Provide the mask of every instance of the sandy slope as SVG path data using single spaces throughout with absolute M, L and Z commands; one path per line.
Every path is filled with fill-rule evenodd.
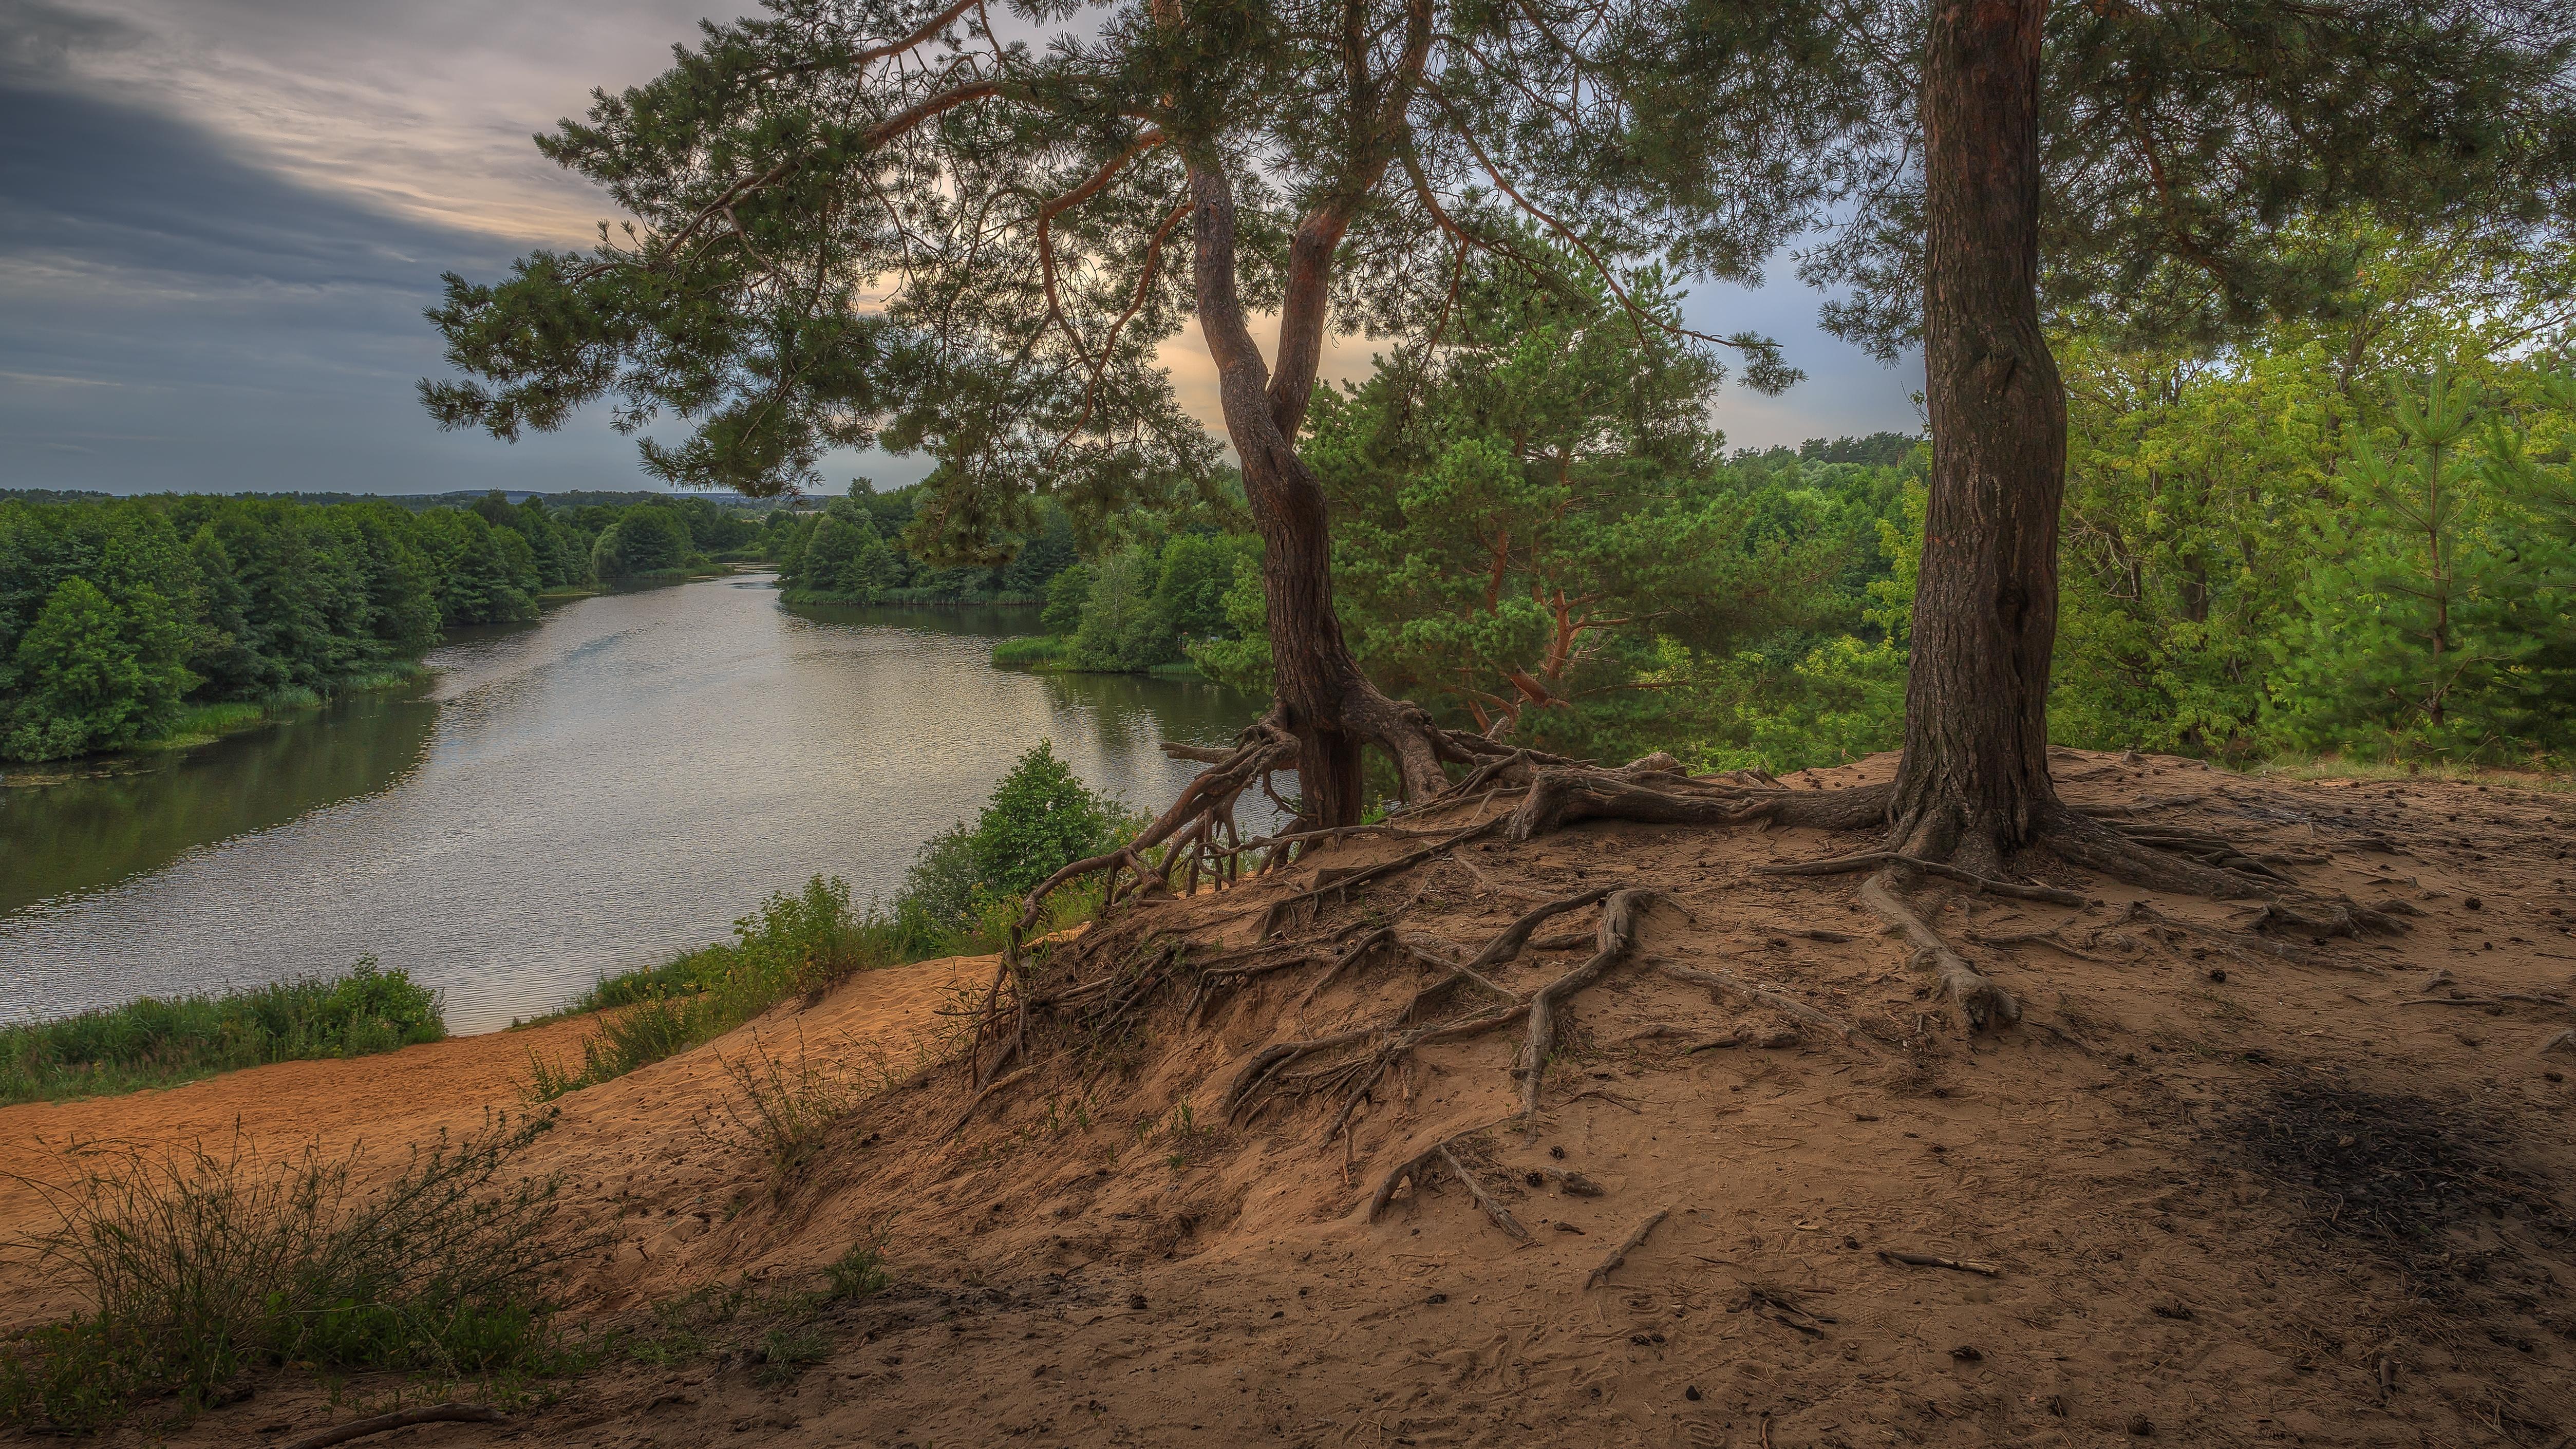
M 2266 845 L 2311 886 L 2418 910 L 2406 935 L 2348 940 L 2204 935 L 2130 915 L 2142 899 L 2177 923 L 2225 924 L 2246 912 L 2038 869 L 2097 902 L 2080 910 L 1952 894 L 1937 922 L 2026 1002 L 2022 1026 L 1970 1039 L 1938 1016 L 1898 945 L 1851 904 L 1852 878 L 1753 877 L 1748 867 L 1854 849 L 1814 833 L 1589 827 L 1397 877 L 1360 904 L 1473 949 L 1539 896 L 1616 883 L 1660 886 L 1687 908 L 1649 916 L 1640 959 L 1578 997 L 1537 1128 L 1466 1138 L 1461 1156 L 1530 1235 L 1507 1237 L 1444 1174 L 1366 1222 L 1368 1190 L 1422 1146 L 1512 1112 L 1512 1032 L 1432 1047 L 1385 1083 L 1345 1149 L 1321 1139 L 1337 1097 L 1280 1103 L 1229 1129 L 1217 1096 L 1260 1045 L 1386 1017 L 1425 977 L 1396 960 L 1352 973 L 1301 1007 L 1312 967 L 1219 998 L 1200 1024 L 1172 1012 L 1085 1096 L 1072 1072 L 1032 1078 L 951 1136 L 963 1099 L 953 1073 L 906 1079 L 940 1040 L 938 1007 L 989 967 L 957 961 L 871 974 L 694 1054 L 568 1098 L 540 1166 L 565 1175 L 578 1214 L 616 1230 L 580 1281 L 587 1311 L 611 1319 L 705 1282 L 802 1282 L 856 1239 L 885 1233 L 898 1287 L 825 1316 L 836 1348 L 790 1385 L 762 1387 L 741 1355 L 601 1371 L 507 1430 L 457 1425 L 406 1432 L 435 1443 L 1870 1445 L 1895 1443 L 2558 1444 L 2576 1428 L 2576 1148 L 2568 1128 L 2575 1054 L 2540 1050 L 2571 1018 L 2548 1000 L 2421 1004 L 2576 987 L 2567 798 L 2442 784 L 2255 785 L 2166 759 L 2133 766 L 2102 755 L 2060 762 L 2075 799 L 2176 799 L 2170 817 Z M 0 1110 L 0 1153 L 106 1121 L 130 1140 L 180 1140 L 241 1114 L 246 1133 L 400 1136 L 511 1104 L 511 1075 L 488 1037 L 358 1063 L 277 1068 L 114 1104 Z M 728 1095 L 720 1061 L 757 1048 L 899 1082 L 840 1126 L 827 1153 L 781 1192 L 710 1111 Z M 344 1414 L 289 1378 L 180 1432 L 178 1443 L 239 1443 Z M 1654 973 L 1658 959 L 1740 972 L 1861 1029 L 1856 1045 Z M 1273 886 L 1170 908 L 1242 939 Z M 1671 1214 L 1602 1288 L 1581 1285 L 1610 1247 L 1658 1208 Z M 1582 958 L 1569 947 L 1524 954 L 1502 983 L 1525 992 Z M 1994 1275 L 1894 1263 L 1883 1251 L 1977 1261 Z M 1976 944 L 2072 919 L 2054 943 Z M 1543 1174 L 1570 1168 L 1602 1190 L 1568 1197 Z M 1343 847 L 1327 865 L 1384 859 L 1384 844 Z M 1877 761 L 1817 776 L 1819 786 L 1875 777 Z M 1687 1049 L 1735 1031 L 1780 1045 Z M 17 1278 L 6 1318 L 39 1305 Z

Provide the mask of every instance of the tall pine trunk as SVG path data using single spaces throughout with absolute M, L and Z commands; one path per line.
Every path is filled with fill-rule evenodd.
M 1313 827 L 1356 824 L 1363 811 L 1362 734 L 1387 703 L 1365 679 L 1342 634 L 1332 600 L 1328 505 L 1319 482 L 1300 458 L 1269 389 L 1270 379 L 1249 331 L 1236 290 L 1234 203 L 1228 179 L 1220 168 L 1194 160 L 1191 175 L 1195 225 L 1194 282 L 1201 333 L 1217 366 L 1223 415 L 1239 459 L 1250 510 L 1264 541 L 1262 572 L 1280 720 L 1299 741 L 1299 778 L 1305 823 Z M 1299 395 L 1291 415 L 1302 415 L 1304 398 Z M 1322 287 L 1320 267 L 1307 285 Z
M 1924 298 L 1925 376 L 1934 452 L 1924 550 L 1915 606 L 1903 757 L 1892 812 L 1900 845 L 1984 857 L 2025 845 L 2057 810 L 2047 764 L 2046 703 L 2057 612 L 2058 527 L 2066 443 L 2064 390 L 2038 323 L 2039 98 L 2044 0 L 1934 0 L 1922 90 L 1928 250 Z

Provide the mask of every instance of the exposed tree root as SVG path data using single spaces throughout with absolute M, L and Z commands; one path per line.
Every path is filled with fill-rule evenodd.
M 306 1434 L 284 1443 L 281 1449 L 323 1449 L 414 1425 L 444 1422 L 506 1423 L 506 1416 L 493 1406 L 449 1402 L 374 1415 Z
M 2165 933 L 2168 943 L 2185 935 L 2196 936 L 2234 954 L 2250 958 L 2255 952 L 2301 965 L 2331 965 L 2304 948 L 2233 929 L 2208 925 L 2167 915 L 2146 902 L 2133 902 L 2109 926 L 2142 922 Z
M 1510 820 L 1508 836 L 1518 841 L 1586 819 L 1617 819 L 1656 824 L 1727 826 L 1757 821 L 1835 829 L 1878 827 L 1887 831 L 1881 848 L 1826 860 L 1755 868 L 1756 875 L 1813 875 L 1874 871 L 1859 893 L 1862 905 L 1906 936 L 1918 965 L 1926 968 L 1972 1030 L 2020 1017 L 2013 998 L 1959 954 L 1900 895 L 1908 871 L 1947 878 L 1990 893 L 2080 907 L 2089 903 L 2079 892 L 2000 879 L 1986 864 L 2001 864 L 1992 839 L 1968 836 L 1956 819 L 1913 816 L 1893 821 L 1894 783 L 1812 794 L 1782 789 L 1765 777 L 1689 778 L 1673 772 L 1554 768 L 1540 770 Z M 2400 928 L 2391 911 L 2303 894 L 2278 867 L 2310 858 L 2250 853 L 2223 837 L 2168 825 L 2109 825 L 2099 816 L 2141 813 L 2130 807 L 2073 808 L 2049 804 L 2035 825 L 2030 841 L 2067 862 L 2140 888 L 2263 903 L 2246 931 L 2277 926 L 2323 936 Z M 2006 944 L 2043 944 L 2085 960 L 2084 952 L 2051 932 L 2015 938 Z M 2157 804 L 2180 806 L 2200 797 L 2182 797 Z
M 1534 1118 L 1539 1107 L 1547 1055 L 1553 1049 L 1557 1011 L 1562 1002 L 1596 980 L 1633 951 L 1638 916 L 1653 904 L 1670 899 L 1660 892 L 1630 888 L 1609 894 L 1598 929 L 1598 947 L 1592 958 L 1533 993 L 1528 1005 L 1529 1027 L 1514 1071 L 1521 1077 L 1525 1118 Z
M 1637 1225 L 1620 1244 L 1587 1274 L 1582 1285 L 1583 1289 L 1588 1290 L 1607 1280 L 1610 1274 L 1624 1263 L 1628 1255 L 1640 1247 L 1651 1233 L 1669 1214 L 1670 1207 L 1663 1207 L 1656 1210 Z
M 1619 771 L 1572 767 L 1539 770 L 1509 823 L 1508 838 L 1522 842 L 1586 819 L 1615 819 L 1648 824 L 1722 826 L 1760 821 L 1832 829 L 1855 828 L 1883 818 L 1890 791 L 1878 786 L 1831 792 L 1808 793 L 1785 790 L 1758 771 L 1704 778 L 1688 777 L 1671 770 L 1637 770 L 1633 766 Z
M 1290 1081 L 1286 1071 L 1308 1058 L 1366 1043 L 1372 1048 L 1360 1057 L 1294 1083 L 1304 1091 L 1344 1090 L 1348 1093 L 1327 1131 L 1328 1140 L 1348 1122 L 1351 1112 L 1383 1075 L 1421 1045 L 1495 1030 L 1530 1015 L 1535 999 L 1512 992 L 1484 974 L 1508 964 L 1522 951 L 1535 928 L 1552 917 L 1610 898 L 1617 901 L 1611 888 L 1600 888 L 1549 902 L 1521 916 L 1504 928 L 1469 962 L 1453 965 L 1421 947 L 1408 947 L 1435 966 L 1449 966 L 1448 974 L 1420 990 L 1388 1021 L 1304 1040 L 1273 1044 L 1257 1053 L 1237 1072 L 1221 1099 L 1232 1120 L 1247 1112 L 1263 1090 Z M 1410 1025 L 1428 1003 L 1461 984 L 1472 984 L 1501 999 L 1501 1004 L 1461 1017 L 1419 1026 Z M 1382 929 L 1362 939 L 1365 945 L 1382 934 L 1409 945 L 1404 937 Z M 1581 967 L 1540 992 L 1540 996 L 1583 971 Z M 1610 911 L 1605 910 L 1602 932 L 1606 942 L 1610 931 Z M 1623 924 L 1623 944 L 1633 933 Z
M 1939 992 L 1954 1005 L 1971 1031 L 2020 1020 L 2019 1004 L 2009 993 L 1963 958 L 1898 897 L 1894 868 L 1882 868 L 1861 885 L 1857 897 L 1863 906 L 1901 932 L 1913 948 L 1915 965 L 1932 973 Z
M 2066 941 L 2060 933 L 2071 920 L 2058 926 L 2042 930 L 1993 935 L 1966 934 L 1966 939 L 1973 944 L 1989 947 L 2007 947 L 2021 945 L 2043 946 L 2076 960 L 2099 964 L 2102 959 Z
M 2525 992 L 2499 991 L 2487 995 L 2473 996 L 2423 997 L 2400 1000 L 2399 1005 L 2489 1006 L 2510 1003 L 2536 1004 L 2563 1011 L 2569 1009 L 2570 1003 L 2566 998 Z
M 1798 1044 L 1799 1038 L 1795 1029 L 1781 1028 L 1773 1032 L 1757 1035 L 1748 1031 L 1740 1030 L 1697 1041 L 1683 1048 L 1682 1056 L 1690 1056 L 1709 1051 L 1749 1047 L 1780 1049 Z
M 1494 1124 L 1489 1123 L 1446 1136 L 1388 1171 L 1372 1194 L 1364 1219 L 1373 1224 L 1389 1205 L 1400 1185 L 1410 1180 L 1418 1192 L 1428 1182 L 1428 1174 L 1434 1163 L 1445 1165 L 1466 1185 L 1479 1206 L 1496 1225 L 1518 1240 L 1529 1241 L 1529 1235 L 1499 1202 L 1490 1197 L 1467 1171 L 1452 1150 L 1456 1143 L 1490 1130 Z
M 1265 939 L 1302 912 L 1311 912 L 1336 901 L 1346 899 L 1351 889 L 1409 870 L 1464 843 L 1493 832 L 1504 824 L 1504 817 L 1498 817 L 1438 836 L 1426 845 L 1378 865 L 1347 871 L 1319 870 L 1309 887 L 1273 900 L 1256 931 L 1256 938 Z
M 977 1091 L 967 1104 L 957 1120 L 942 1136 L 953 1137 L 962 1132 L 986 1100 L 1033 1074 L 1037 1068 L 1033 1064 L 1025 1065 L 1010 1073 L 994 1080 Z
M 1857 934 L 1815 927 L 1799 926 L 1767 921 L 1746 922 L 1746 928 L 1759 933 L 1812 940 L 1829 943 L 1846 943 L 1861 939 Z

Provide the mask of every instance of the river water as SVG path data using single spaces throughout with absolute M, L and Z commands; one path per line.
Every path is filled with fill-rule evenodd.
M 1220 744 L 1251 720 L 1257 702 L 1207 682 L 1016 672 L 989 663 L 991 640 L 1035 627 L 1030 610 L 783 609 L 769 579 L 751 576 L 572 601 L 531 625 L 455 636 L 429 657 L 432 681 L 407 691 L 348 699 L 285 724 L 231 737 L 135 773 L 0 789 L 0 1022 L 52 1016 L 150 994 L 203 991 L 343 968 L 364 954 L 443 990 L 450 1030 L 475 1033 L 560 1006 L 599 976 L 719 939 L 765 895 L 819 873 L 847 878 L 857 898 L 893 893 L 924 839 L 978 810 L 994 781 L 1042 737 L 1088 782 L 1143 810 L 1164 806 L 1199 767 L 1160 755 L 1159 739 Z

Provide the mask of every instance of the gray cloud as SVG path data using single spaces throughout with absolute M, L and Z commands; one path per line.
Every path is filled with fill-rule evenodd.
M 488 278 L 527 248 L 580 243 L 602 209 L 591 192 L 538 157 L 527 136 L 584 107 L 589 87 L 645 80 L 693 30 L 698 0 L 631 0 L 613 7 L 551 0 L 0 0 L 0 487 L 445 491 L 462 487 L 627 488 L 643 486 L 630 441 L 594 419 L 514 446 L 436 431 L 414 403 L 412 380 L 442 371 L 435 337 L 421 317 L 445 269 Z M 1915 425 L 1906 397 L 1920 370 L 1889 371 L 1815 330 L 1813 294 L 1780 284 L 1693 298 L 1695 326 L 1776 331 L 1812 379 L 1778 401 L 1731 389 L 1719 418 L 1738 445 Z M 1177 385 L 1214 422 L 1206 368 L 1192 337 L 1171 349 Z M 921 476 L 922 461 L 853 454 L 826 470 L 899 482 Z M 1366 367 L 1364 342 L 1328 366 L 1344 376 Z

